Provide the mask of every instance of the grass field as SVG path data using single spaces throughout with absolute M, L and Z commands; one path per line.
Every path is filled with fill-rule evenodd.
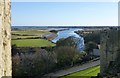
M 54 46 L 56 45 L 51 42 L 44 39 L 22 39 L 20 40 L 12 40 L 12 44 L 15 44 L 19 47 L 43 47 L 50 46 Z
M 63 77 L 63 78 L 67 78 L 75 76 L 81 76 L 83 78 L 90 78 L 90 76 L 97 76 L 97 75 L 100 71 L 100 66 L 94 66 L 96 67 L 92 67 L 81 71 L 70 74 Z
M 12 34 L 16 34 L 27 35 L 36 35 L 49 34 L 51 32 L 47 31 L 43 30 L 45 31 L 40 30 L 42 31 L 34 30 L 27 30 L 25 31 L 12 31 Z
M 17 30 L 13 31 L 12 32 L 12 44 L 16 44 L 18 48 L 19 47 L 45 47 L 54 46 L 56 45 L 51 42 L 47 40 L 43 39 L 24 39 L 26 38 L 30 38 L 41 37 L 41 36 L 46 34 L 50 34 L 51 33 L 47 30 L 33 29 L 25 29 L 23 30 L 19 30 L 15 31 Z M 19 40 L 14 40 L 14 39 L 18 39 Z M 17 34 L 19 35 L 14 35 Z

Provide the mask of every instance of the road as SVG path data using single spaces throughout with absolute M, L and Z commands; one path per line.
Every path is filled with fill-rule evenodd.
M 93 67 L 100 64 L 100 60 L 96 60 L 98 61 L 91 62 L 78 66 L 73 67 L 68 69 L 62 70 L 52 73 L 47 74 L 44 76 L 62 76 L 76 72 L 82 70 L 92 67 Z

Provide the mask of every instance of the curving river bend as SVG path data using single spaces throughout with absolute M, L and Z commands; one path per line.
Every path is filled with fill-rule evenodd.
M 75 31 L 81 30 L 83 29 L 75 28 L 71 28 L 66 30 L 60 31 L 56 34 L 59 35 L 51 41 L 55 43 L 60 39 L 63 38 L 67 38 L 71 36 L 72 36 L 78 39 L 76 41 L 77 45 L 77 49 L 80 51 L 83 51 L 84 49 L 84 38 L 75 33 Z

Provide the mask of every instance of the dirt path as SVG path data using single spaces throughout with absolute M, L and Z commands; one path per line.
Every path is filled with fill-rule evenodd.
M 95 66 L 100 64 L 100 60 L 96 60 L 98 61 L 91 62 L 78 66 L 73 67 L 68 69 L 62 70 L 52 73 L 47 74 L 44 76 L 62 76 L 72 73 L 82 70 Z

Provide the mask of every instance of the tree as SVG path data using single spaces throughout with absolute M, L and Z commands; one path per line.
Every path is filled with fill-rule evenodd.
M 64 67 L 67 66 L 73 65 L 75 61 L 77 61 L 80 57 L 79 56 L 79 52 L 72 47 L 68 46 L 60 46 L 59 48 L 58 46 L 54 52 L 56 53 L 57 57 L 57 64 L 58 68 Z
M 19 53 L 18 48 L 17 50 L 17 45 L 15 44 L 13 45 L 12 46 L 12 51 L 11 49 L 12 53 L 12 56 L 17 55 L 15 54 Z
M 70 46 L 76 48 L 77 44 L 75 42 L 73 38 L 73 36 L 69 37 L 65 39 L 63 38 L 56 42 L 56 45 L 57 47 L 62 46 Z
M 36 52 L 31 54 L 27 53 L 26 53 L 22 55 L 17 55 L 13 56 L 12 60 L 13 64 L 12 62 L 13 72 L 13 76 L 36 76 L 34 77 L 38 78 L 44 75 L 45 74 L 51 72 L 49 71 L 53 71 L 55 65 L 54 54 L 50 54 L 52 53 L 45 51 L 47 50 L 40 50 L 40 52 Z
M 99 44 L 100 44 L 100 31 L 93 31 L 93 33 L 90 33 L 84 34 L 84 39 L 86 44 L 87 43 L 91 41 L 96 43 Z
M 86 43 L 85 48 L 85 52 L 86 50 L 87 54 L 91 54 L 89 53 L 93 52 L 93 49 L 98 49 L 98 45 L 94 42 L 90 41 L 91 42 Z

